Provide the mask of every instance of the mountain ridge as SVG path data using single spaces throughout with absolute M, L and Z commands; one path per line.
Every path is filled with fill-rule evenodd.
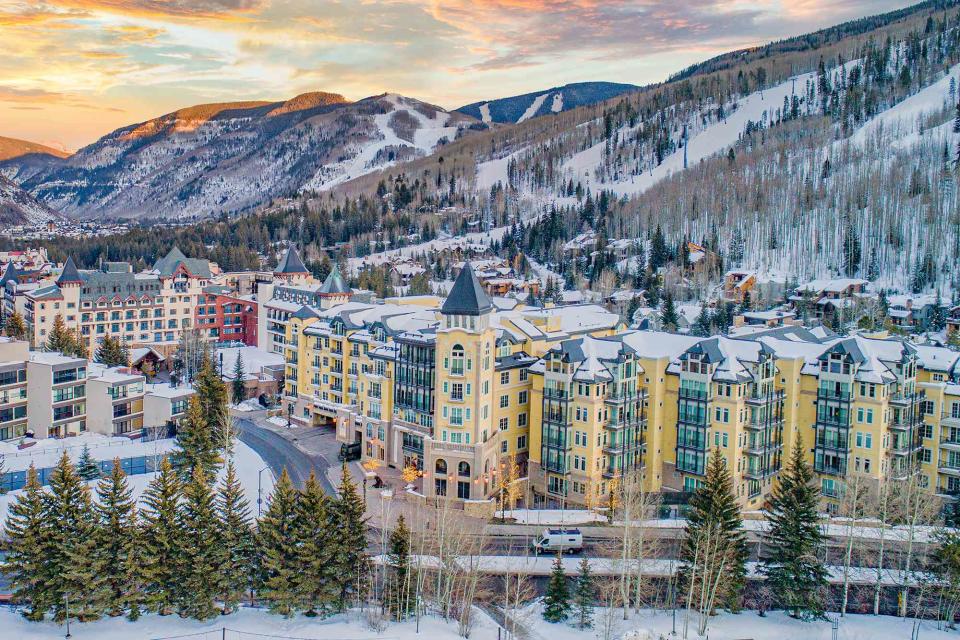
M 468 104 L 454 110 L 489 123 L 518 123 L 537 116 L 566 111 L 577 107 L 598 103 L 623 94 L 640 90 L 640 86 L 631 84 L 600 81 L 588 81 L 567 84 L 543 90 Z

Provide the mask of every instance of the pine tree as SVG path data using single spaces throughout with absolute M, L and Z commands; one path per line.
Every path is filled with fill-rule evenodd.
M 257 595 L 268 603 L 270 611 L 289 617 L 295 614 L 298 603 L 298 584 L 300 573 L 296 536 L 296 526 L 297 492 L 284 468 L 269 500 L 268 508 L 258 523 L 257 548 L 259 555 Z
M 218 450 L 216 434 L 211 427 L 198 389 L 190 399 L 183 419 L 177 428 L 177 449 L 173 451 L 172 462 L 184 480 L 191 477 L 194 468 L 202 468 L 205 477 L 212 477 L 222 460 Z
M 338 543 L 339 533 L 333 524 L 333 511 L 330 501 L 312 471 L 296 503 L 296 536 L 299 573 L 297 586 L 298 590 L 299 607 L 306 611 L 306 615 L 311 616 L 328 613 L 336 607 L 340 595 L 337 585 L 333 551 Z
M 705 302 L 701 307 L 700 311 L 691 328 L 691 335 L 702 337 L 706 337 L 711 335 L 711 319 L 709 311 Z
M 733 491 L 733 482 L 723 454 L 717 449 L 710 455 L 704 483 L 691 497 L 685 537 L 681 551 L 681 558 L 684 564 L 682 572 L 686 590 L 693 580 L 694 593 L 708 593 L 715 588 L 715 595 L 702 597 L 696 608 L 707 616 L 718 606 L 737 611 L 746 575 L 745 564 L 748 556 L 740 509 Z
M 578 568 L 578 573 L 573 598 L 573 613 L 578 628 L 583 629 L 592 627 L 593 607 L 596 591 L 593 578 L 587 558 L 582 558 Z
M 214 503 L 214 494 L 202 467 L 196 466 L 193 470 L 191 480 L 184 485 L 182 502 L 178 514 L 178 538 L 180 555 L 177 600 L 180 615 L 198 620 L 205 620 L 216 616 L 218 612 L 214 599 L 219 595 L 220 572 L 226 557 L 219 538 L 219 528 Z
M 231 449 L 229 439 L 232 435 L 229 430 L 231 426 L 228 413 L 228 388 L 217 371 L 212 359 L 205 356 L 194 382 L 196 393 L 200 400 L 215 451 Z M 217 461 L 217 467 L 223 461 Z M 216 475 L 209 475 L 212 479 Z M 205 469 L 209 474 L 211 470 Z
M 4 332 L 7 337 L 19 340 L 24 340 L 27 336 L 27 328 L 23 317 L 18 311 L 14 311 L 11 315 L 7 317 L 4 327 Z
M 56 621 L 62 622 L 68 617 L 75 617 L 83 621 L 96 619 L 102 613 L 107 592 L 105 586 L 107 576 L 102 573 L 97 546 L 97 521 L 92 502 L 90 490 L 77 473 L 65 451 L 50 477 L 47 512 L 51 523 L 57 523 L 49 529 L 50 568 L 55 569 L 46 576 Z M 66 608 L 65 600 L 69 600 L 69 612 Z
M 128 610 L 133 621 L 139 617 L 142 598 L 140 587 L 140 567 L 137 514 L 134 501 L 119 459 L 115 458 L 110 475 L 101 480 L 97 487 L 98 499 L 96 509 L 99 519 L 97 551 L 101 556 L 108 592 L 106 601 L 108 615 L 117 616 Z
M 668 291 L 664 297 L 661 313 L 661 326 L 664 331 L 676 331 L 679 324 L 679 317 L 675 307 L 672 293 Z
M 50 352 L 58 352 L 67 355 L 72 353 L 74 349 L 74 341 L 72 333 L 67 329 L 62 314 L 57 314 L 54 319 L 54 323 L 49 335 L 44 345 L 44 350 Z
M 826 587 L 826 571 L 820 560 L 825 545 L 825 537 L 818 522 L 819 493 L 814 483 L 813 471 L 804 458 L 802 443 L 798 441 L 792 452 L 789 464 L 780 475 L 780 482 L 775 486 L 766 513 L 770 528 L 764 537 L 765 543 L 762 565 L 771 589 L 781 605 L 790 610 L 793 617 L 809 620 L 821 618 L 824 612 L 823 592 Z
M 218 489 L 216 503 L 216 512 L 219 529 L 219 540 L 223 557 L 223 563 L 219 572 L 220 582 L 219 599 L 223 604 L 225 614 L 234 611 L 251 584 L 251 565 L 253 557 L 253 535 L 249 505 L 244 495 L 243 488 L 237 476 L 234 462 L 229 460 L 223 482 Z
M 567 619 L 570 609 L 570 595 L 560 556 L 558 555 L 554 562 L 550 577 L 547 585 L 542 616 L 545 621 L 553 623 L 561 622 Z
M 101 476 L 101 469 L 98 463 L 93 459 L 88 446 L 85 444 L 77 464 L 77 474 L 85 481 L 89 481 L 97 479 Z
M 124 366 L 129 366 L 129 354 L 124 345 L 120 340 L 107 334 L 103 339 L 95 354 L 95 361 L 109 367 Z
M 389 543 L 390 550 L 388 557 L 389 579 L 387 587 L 387 606 L 391 616 L 398 621 L 404 620 L 414 606 L 410 596 L 410 531 L 406 525 L 403 515 L 398 518 L 397 524 L 390 536 Z
M 335 515 L 334 520 L 339 537 L 335 550 L 334 564 L 339 585 L 339 599 L 338 606 L 342 609 L 348 605 L 348 597 L 367 570 L 365 505 L 362 497 L 359 493 L 345 462 L 342 467 L 341 483 L 339 489 L 339 498 L 335 506 Z
M 232 385 L 232 399 L 234 404 L 238 404 L 246 399 L 245 374 L 245 369 L 241 353 L 238 351 L 233 373 Z
M 6 559 L 1 570 L 10 578 L 15 599 L 22 602 L 29 602 L 31 608 L 24 614 L 28 620 L 40 621 L 52 605 L 49 587 L 45 578 L 57 569 L 50 566 L 51 558 L 48 548 L 52 523 L 47 514 L 47 502 L 38 479 L 37 470 L 32 463 L 28 470 L 26 484 L 17 499 L 10 505 L 4 531 L 9 542 Z
M 180 536 L 177 515 L 181 492 L 181 487 L 178 477 L 169 460 L 165 456 L 161 462 L 159 472 L 149 485 L 142 497 L 144 508 L 141 513 L 141 543 L 142 565 L 141 575 L 144 586 L 144 599 L 148 610 L 164 615 L 171 614 L 175 605 L 179 579 Z

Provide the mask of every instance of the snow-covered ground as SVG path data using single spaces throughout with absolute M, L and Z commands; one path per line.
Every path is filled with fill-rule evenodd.
M 195 640 L 247 640 L 253 637 L 287 638 L 327 640 L 412 640 L 417 637 L 432 640 L 454 640 L 458 638 L 456 623 L 447 623 L 435 617 L 421 617 L 419 635 L 414 620 L 390 624 L 381 632 L 373 631 L 358 613 L 349 613 L 323 619 L 300 616 L 288 619 L 259 610 L 243 607 L 236 613 L 204 622 L 181 619 L 175 616 L 146 615 L 136 622 L 130 622 L 123 618 L 112 618 L 84 624 L 71 623 L 71 636 L 77 640 L 136 640 L 159 639 L 179 636 Z M 0 638 L 12 640 L 51 640 L 64 638 L 64 627 L 50 621 L 35 623 L 27 621 L 14 608 L 0 607 Z M 498 637 L 495 622 L 478 610 L 472 638 L 483 640 Z
M 272 491 L 274 480 L 272 473 L 258 454 L 241 441 L 235 440 L 233 458 L 246 497 L 250 504 L 252 515 L 255 515 L 258 495 L 266 499 Z M 98 459 L 109 459 L 117 455 L 124 457 L 154 455 L 154 443 L 135 443 L 129 441 L 122 454 L 116 452 L 105 458 L 98 457 L 105 450 L 91 447 L 91 455 Z M 128 483 L 134 495 L 138 500 L 156 474 L 148 473 L 128 476 Z M 5 520 L 9 504 L 17 498 L 21 491 L 13 491 L 0 496 L 0 524 Z M 54 466 L 63 449 L 57 450 L 51 445 L 44 454 L 52 457 L 53 463 L 42 466 Z M 175 446 L 172 440 L 162 440 L 157 455 L 161 455 Z M 82 451 L 82 447 L 67 449 L 72 459 L 76 460 Z M 97 481 L 90 481 L 89 486 L 95 491 Z M 4 460 L 9 467 L 17 459 Z M 70 440 L 51 441 L 70 444 Z M 221 469 L 221 479 L 226 470 Z M 266 469 L 261 475 L 260 469 Z M 6 637 L 0 632 L 0 638 Z
M 536 97 L 517 121 L 517 123 L 521 123 L 535 116 L 542 106 L 546 99 L 551 94 L 548 93 L 542 94 Z
M 112 437 L 88 432 L 75 437 L 63 439 L 49 438 L 38 440 L 31 446 L 21 449 L 14 443 L 0 443 L 0 454 L 3 458 L 5 472 L 25 471 L 33 463 L 37 469 L 54 467 L 65 451 L 74 462 L 79 459 L 85 446 L 95 460 L 111 460 L 116 457 L 127 458 L 142 456 L 162 455 L 174 449 L 174 439 L 164 439 L 153 441 L 132 440 L 124 437 Z
M 771 612 L 763 618 L 751 610 L 736 614 L 723 613 L 711 619 L 708 629 L 709 640 L 830 640 L 834 637 L 831 621 L 801 622 L 779 611 Z M 610 612 L 613 617 L 614 638 L 626 640 L 656 640 L 683 637 L 684 611 L 678 611 L 676 615 L 677 636 L 669 635 L 673 628 L 673 616 L 671 611 L 644 610 L 623 621 L 620 609 Z M 914 621 L 887 616 L 848 615 L 841 620 L 836 639 L 841 640 L 904 640 L 911 637 Z M 606 610 L 598 608 L 594 612 L 594 628 L 582 631 L 573 626 L 571 622 L 553 624 L 542 620 L 540 604 L 525 609 L 523 620 L 539 638 L 554 640 L 590 640 L 603 637 L 602 631 Z M 950 633 L 938 629 L 935 621 L 920 622 L 919 638 L 926 640 L 943 640 L 956 637 L 956 632 Z M 700 638 L 696 632 L 696 617 L 690 616 L 688 639 Z

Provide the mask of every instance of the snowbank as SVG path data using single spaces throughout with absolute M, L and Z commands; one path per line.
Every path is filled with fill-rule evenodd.
M 599 522 L 606 522 L 606 516 L 589 510 L 539 510 L 515 509 L 497 513 L 497 517 L 511 519 L 518 524 L 541 525 L 572 525 Z
M 289 619 L 260 610 L 245 607 L 228 616 L 222 616 L 206 622 L 183 620 L 176 616 L 146 615 L 136 622 L 130 622 L 123 618 L 106 619 L 86 624 L 71 623 L 71 635 L 77 640 L 128 640 L 177 636 L 187 636 L 193 640 L 240 640 L 249 634 L 275 638 L 362 640 L 404 640 L 422 637 L 439 640 L 456 640 L 458 626 L 433 617 L 425 617 L 420 620 L 420 636 L 416 632 L 415 620 L 389 625 L 383 633 L 370 630 L 355 612 L 322 619 L 299 616 Z M 12 608 L 2 607 L 0 611 L 0 637 L 21 640 L 51 640 L 63 638 L 65 628 L 50 621 L 35 623 L 27 621 Z M 477 622 L 473 638 L 496 638 L 496 625 L 484 614 L 478 610 L 476 614 Z

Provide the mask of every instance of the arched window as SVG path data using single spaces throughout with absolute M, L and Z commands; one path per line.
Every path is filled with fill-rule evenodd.
M 453 346 L 451 356 L 451 374 L 456 375 L 463 375 L 464 371 L 464 349 L 462 345 L 458 344 Z
M 435 466 L 435 471 L 437 475 L 446 475 L 447 471 L 447 463 L 442 459 L 437 459 Z
M 458 466 L 458 472 L 459 476 L 464 477 L 470 477 L 470 464 L 464 461 L 461 461 Z

